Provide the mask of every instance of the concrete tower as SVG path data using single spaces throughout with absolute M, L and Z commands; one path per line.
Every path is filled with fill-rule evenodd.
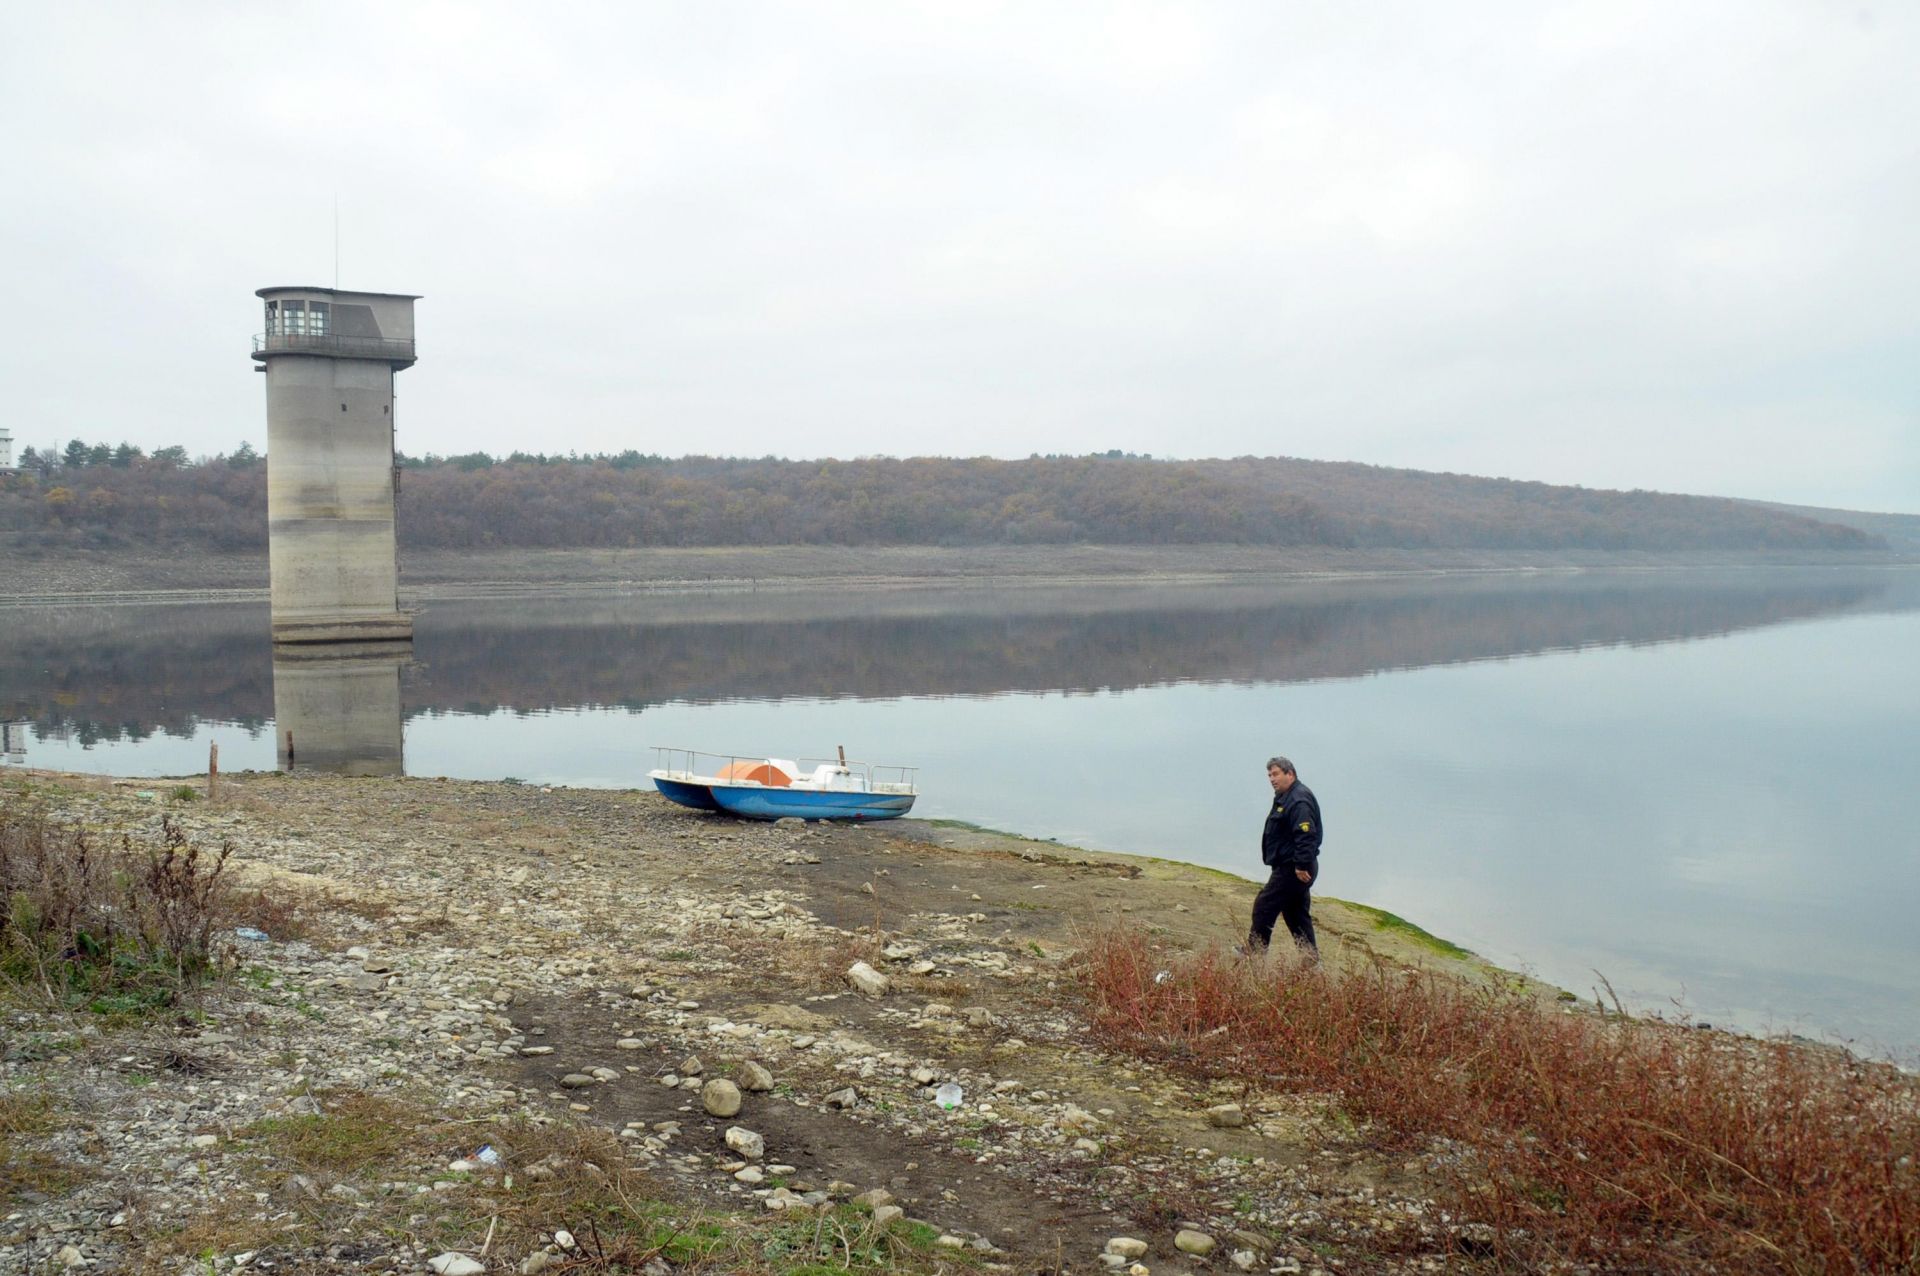
M 0 470 L 13 469 L 12 442 L 10 431 L 4 427 L 0 427 Z
M 266 375 L 268 430 L 268 501 L 272 636 L 275 642 L 325 642 L 411 639 L 412 621 L 397 606 L 393 375 L 415 362 L 413 295 L 355 292 L 316 287 L 270 287 L 258 290 L 265 303 L 264 332 L 255 338 L 253 355 Z

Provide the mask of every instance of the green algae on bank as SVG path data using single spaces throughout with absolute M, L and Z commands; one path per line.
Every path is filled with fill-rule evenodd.
M 1162 856 L 1100 850 L 1050 839 L 1037 839 L 965 820 L 947 818 L 910 820 L 930 835 L 928 839 L 961 850 L 1009 853 L 1026 858 L 1071 855 L 1086 857 L 1086 861 L 1167 879 L 1185 878 L 1213 886 L 1215 895 L 1236 907 L 1247 907 L 1260 881 L 1233 871 Z M 1567 994 L 1522 974 L 1499 967 L 1474 952 L 1385 909 L 1327 896 L 1318 896 L 1315 910 L 1333 922 L 1333 932 L 1354 939 L 1353 931 L 1392 942 L 1383 955 L 1398 960 L 1439 959 L 1461 973 L 1526 987 L 1566 1000 Z
M 1479 960 L 1478 955 L 1450 941 L 1432 934 L 1423 928 L 1389 911 L 1348 901 L 1338 901 L 1347 909 L 1361 916 L 1372 919 L 1375 929 L 1400 933 L 1442 955 L 1465 961 Z

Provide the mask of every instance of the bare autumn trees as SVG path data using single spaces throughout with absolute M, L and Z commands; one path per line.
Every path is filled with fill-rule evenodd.
M 819 544 L 1150 543 L 1338 544 L 1338 529 L 1313 503 L 1197 476 L 1173 466 L 1077 458 L 1010 461 L 931 458 L 809 462 L 688 458 L 624 470 L 606 462 L 564 465 L 512 464 L 471 469 L 450 465 L 408 471 L 400 515 L 402 543 L 423 546 L 589 546 L 594 547 Z
M 183 547 L 228 551 L 265 548 L 265 472 L 261 466 L 235 468 L 222 464 L 180 469 L 159 465 L 117 467 L 109 464 L 54 469 L 43 477 L 30 471 L 0 474 L 0 536 L 26 547 L 118 549 L 135 545 L 154 548 Z
M 1651 550 L 1728 549 L 1866 550 L 1879 543 L 1859 531 L 1743 502 L 1642 492 L 1617 492 L 1267 457 L 1179 463 L 1124 456 L 1038 457 L 1022 460 L 932 458 L 801 461 L 699 457 L 668 459 L 631 453 L 589 458 L 463 456 L 407 462 L 398 511 L 400 541 L 411 548 L 446 549 L 836 544 L 1240 544 L 1331 547 Z M 26 546 L 259 548 L 265 545 L 266 472 L 250 451 L 193 467 L 130 456 L 128 464 L 92 463 L 85 463 L 0 475 L 0 534 Z

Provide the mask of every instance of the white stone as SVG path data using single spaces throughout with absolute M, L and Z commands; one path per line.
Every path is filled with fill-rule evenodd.
M 846 972 L 846 979 L 858 992 L 865 996 L 877 998 L 886 995 L 890 987 L 890 979 L 865 962 L 861 961 L 853 964 Z
M 1192 1229 L 1182 1228 L 1176 1234 L 1174 1245 L 1180 1251 L 1202 1257 L 1209 1255 L 1217 1245 L 1215 1239 L 1209 1234 Z
M 724 1136 L 726 1145 L 745 1159 L 752 1161 L 761 1160 L 765 1154 L 765 1139 L 759 1134 L 743 1127 L 733 1126 L 726 1131 Z
M 1237 1103 L 1227 1103 L 1208 1108 L 1204 1114 L 1209 1125 L 1218 1128 L 1236 1128 L 1244 1126 L 1247 1120 L 1245 1113 Z
M 734 1082 L 723 1079 L 715 1079 L 706 1082 L 702 1089 L 702 1105 L 709 1114 L 718 1117 L 732 1117 L 740 1111 L 742 1104 L 741 1090 Z
M 1096 1129 L 1103 1123 L 1091 1113 L 1075 1105 L 1069 1104 L 1059 1119 L 1060 1125 L 1066 1129 L 1090 1131 Z
M 1130 1237 L 1118 1236 L 1110 1239 L 1106 1245 L 1106 1252 L 1130 1259 L 1136 1259 L 1144 1256 L 1148 1251 L 1149 1245 L 1143 1240 Z
M 478 1276 L 486 1271 L 485 1265 L 464 1254 L 456 1252 L 445 1252 L 429 1260 L 429 1266 L 441 1276 Z

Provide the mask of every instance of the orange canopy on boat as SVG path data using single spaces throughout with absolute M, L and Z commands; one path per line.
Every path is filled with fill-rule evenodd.
M 766 761 L 750 761 L 742 760 L 729 763 L 716 777 L 723 780 L 741 780 L 754 781 L 768 786 L 789 787 L 793 779 L 786 772 Z

